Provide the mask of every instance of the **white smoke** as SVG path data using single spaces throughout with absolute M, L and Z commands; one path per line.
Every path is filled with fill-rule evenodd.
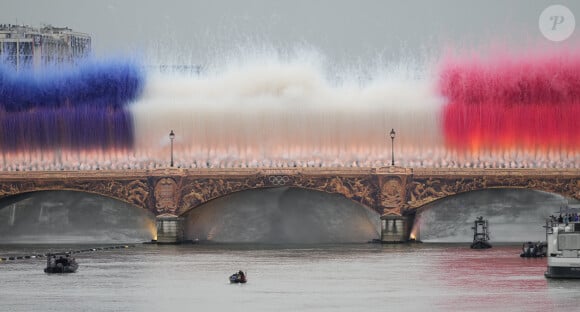
M 239 166 L 256 167 L 269 166 L 307 166 L 310 161 L 322 166 L 370 166 L 388 163 L 391 155 L 391 140 L 387 134 L 393 127 L 397 132 L 395 148 L 398 164 L 431 159 L 443 144 L 438 120 L 442 102 L 435 94 L 431 80 L 415 78 L 425 73 L 410 73 L 411 68 L 399 65 L 376 70 L 376 76 L 363 83 L 341 79 L 327 79 L 321 59 L 316 57 L 310 59 L 298 58 L 287 60 L 274 55 L 257 61 L 240 62 L 236 61 L 201 75 L 152 75 L 142 98 L 131 107 L 135 119 L 137 143 L 136 154 L 162 160 L 167 158 L 169 145 L 167 135 L 172 128 L 177 135 L 174 144 L 174 153 L 179 163 L 185 166 L 192 164 L 224 167 Z

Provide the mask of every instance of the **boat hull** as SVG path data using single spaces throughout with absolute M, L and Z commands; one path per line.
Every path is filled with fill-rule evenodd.
M 78 267 L 78 265 L 71 265 L 73 266 L 55 267 L 48 267 L 44 269 L 44 272 L 47 273 L 51 274 L 54 273 L 74 273 L 77 271 Z
M 246 283 L 247 281 L 245 277 L 243 278 L 241 278 L 238 274 L 234 274 L 229 277 L 230 283 Z
M 58 273 L 75 273 L 78 268 L 78 264 L 75 259 L 69 256 L 69 253 L 57 253 L 53 254 L 47 254 L 46 266 L 44 272 L 49 274 Z
M 544 275 L 548 278 L 567 279 L 580 279 L 580 227 L 575 226 L 578 224 L 557 224 L 554 226 L 547 225 L 547 241 L 548 249 L 547 253 L 548 257 L 547 265 L 547 269 Z
M 493 247 L 488 242 L 482 241 L 479 241 L 472 243 L 470 247 L 473 249 L 487 249 Z
M 548 266 L 547 271 L 544 273 L 545 277 L 552 278 L 563 278 L 576 279 L 580 279 L 580 266 L 575 267 L 555 266 Z

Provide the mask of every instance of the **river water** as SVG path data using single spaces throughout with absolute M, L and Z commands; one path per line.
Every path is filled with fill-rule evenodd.
M 129 248 L 86 252 L 75 254 L 80 266 L 75 274 L 51 275 L 43 273 L 44 261 L 40 259 L 11 260 L 0 262 L 0 311 L 232 311 L 543 311 L 572 311 L 578 308 L 579 280 L 549 280 L 543 276 L 546 266 L 546 259 L 525 259 L 519 257 L 519 245 L 499 245 L 487 250 L 471 250 L 468 244 L 424 244 L 393 245 L 367 244 L 312 245 L 267 245 L 231 244 L 163 245 L 139 244 Z M 0 256 L 30 255 L 56 251 L 85 249 L 90 246 L 62 246 L 0 245 Z M 227 276 L 240 269 L 247 271 L 248 284 L 230 284 Z

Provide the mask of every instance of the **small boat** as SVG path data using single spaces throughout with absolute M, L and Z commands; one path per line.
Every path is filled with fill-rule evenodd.
M 522 252 L 520 255 L 520 257 L 530 258 L 545 257 L 547 252 L 547 243 L 545 242 L 536 242 L 538 243 L 527 242 L 522 245 Z
M 236 273 L 233 274 L 229 277 L 230 283 L 246 283 L 247 281 L 246 274 L 242 271 L 241 270 Z
M 43 272 L 48 273 L 72 273 L 76 272 L 78 268 L 78 264 L 75 259 L 68 254 L 47 254 L 47 265 Z
M 487 249 L 492 247 L 490 243 L 488 242 L 489 238 L 488 224 L 487 220 L 485 220 L 480 216 L 475 220 L 473 229 L 474 231 L 473 243 L 471 245 L 471 249 Z

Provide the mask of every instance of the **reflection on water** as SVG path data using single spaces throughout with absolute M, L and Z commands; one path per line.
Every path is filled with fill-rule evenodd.
M 242 310 L 247 311 L 420 311 L 519 311 L 574 310 L 577 305 L 576 295 L 580 292 L 580 281 L 546 280 L 543 275 L 547 259 L 525 259 L 519 257 L 520 246 L 496 246 L 488 250 L 471 250 L 467 244 L 424 244 L 402 245 L 358 244 L 326 245 L 285 245 L 201 244 L 173 246 L 139 245 L 134 248 L 80 254 L 76 257 L 80 264 L 79 272 L 67 275 L 51 276 L 42 272 L 44 262 L 40 260 L 9 261 L 0 263 L 0 284 L 4 285 L 1 294 L 2 306 L 14 311 L 173 311 L 179 310 L 216 311 Z M 0 255 L 17 252 L 41 252 L 49 246 L 0 246 Z M 228 276 L 239 269 L 247 271 L 249 283 L 229 285 Z

